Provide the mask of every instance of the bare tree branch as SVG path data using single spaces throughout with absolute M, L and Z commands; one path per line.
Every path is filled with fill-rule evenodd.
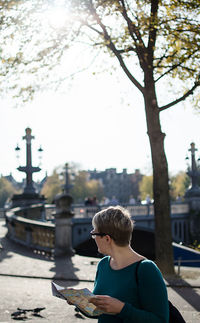
M 160 65 L 164 59 L 173 58 L 177 53 L 177 51 L 174 51 L 172 55 L 166 55 L 167 51 L 168 53 L 168 47 L 167 49 L 166 47 L 165 52 L 161 57 L 155 58 L 154 57 L 154 61 L 158 61 L 157 65 L 155 66 L 154 67 L 154 68 L 158 68 L 162 66 Z
M 92 13 L 93 17 L 94 17 L 98 24 L 102 29 L 103 33 L 102 34 L 106 42 L 106 44 L 105 45 L 114 53 L 118 60 L 123 70 L 128 77 L 135 86 L 143 93 L 144 89 L 140 83 L 136 80 L 128 69 L 120 53 L 115 46 L 110 36 L 107 31 L 106 27 L 102 22 L 97 13 L 94 7 L 91 2 L 90 7 L 90 9 Z M 88 27 L 90 27 L 89 25 Z
M 194 71 L 194 69 L 192 69 L 186 66 L 183 66 L 183 63 L 187 61 L 192 57 L 195 52 L 198 52 L 196 51 L 195 51 L 189 55 L 180 61 L 179 64 L 174 64 L 176 65 L 170 66 L 170 68 L 168 70 L 155 80 L 155 82 L 159 81 L 161 78 L 165 76 L 171 72 L 175 69 L 179 67 L 182 67 L 183 70 L 192 71 Z M 165 65 L 162 67 L 166 68 L 169 66 Z M 159 67 L 162 68 L 161 64 Z
M 173 101 L 166 105 L 159 108 L 159 112 L 163 111 L 177 104 L 182 101 L 183 101 L 188 97 L 193 94 L 194 90 L 199 86 L 200 86 L 200 81 L 196 82 L 195 82 L 194 86 L 189 90 L 182 96 L 178 99 Z
M 134 42 L 136 47 L 136 51 L 142 68 L 143 68 L 144 71 L 147 68 L 148 64 L 148 63 L 146 60 L 146 55 L 145 57 L 146 49 L 146 48 L 138 28 L 136 26 L 128 16 L 124 1 L 125 0 L 120 0 L 123 9 L 122 11 L 122 15 L 127 23 L 128 28 L 130 35 L 132 38 Z

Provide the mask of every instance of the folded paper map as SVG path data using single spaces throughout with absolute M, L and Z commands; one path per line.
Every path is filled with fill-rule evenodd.
M 86 288 L 82 289 L 79 289 L 67 288 L 57 285 L 56 283 L 52 282 L 52 295 L 68 301 L 77 307 L 81 312 L 87 316 L 91 316 L 92 317 L 100 315 L 104 313 L 102 311 L 97 309 L 97 307 L 93 304 L 89 302 L 89 300 L 92 296 L 96 296 Z

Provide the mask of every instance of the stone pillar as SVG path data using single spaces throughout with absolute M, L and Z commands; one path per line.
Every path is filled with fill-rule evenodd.
M 73 256 L 75 253 L 72 247 L 72 222 L 71 220 L 74 215 L 74 214 L 71 210 L 71 204 L 73 200 L 71 196 L 68 194 L 64 193 L 56 196 L 55 199 L 56 208 L 55 217 L 55 256 L 60 256 L 64 255 Z

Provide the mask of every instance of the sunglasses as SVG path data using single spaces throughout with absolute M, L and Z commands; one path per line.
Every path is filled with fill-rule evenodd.
M 90 232 L 90 236 L 91 234 L 92 238 L 95 238 L 95 236 L 99 236 L 102 237 L 107 235 L 108 234 L 102 233 Z
M 104 236 L 108 235 L 114 240 L 110 234 L 104 233 L 99 233 L 91 231 L 90 234 L 93 239 L 95 239 L 96 236 L 104 237 Z

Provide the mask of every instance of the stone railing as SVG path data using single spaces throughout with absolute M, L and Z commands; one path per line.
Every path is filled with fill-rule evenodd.
M 33 249 L 43 251 L 47 253 L 52 253 L 55 247 L 55 225 L 52 223 L 47 223 L 44 218 L 43 213 L 44 213 L 44 209 L 43 205 L 35 205 L 37 206 L 32 206 L 28 208 L 24 207 L 25 208 L 18 208 L 12 209 L 6 212 L 5 218 L 8 231 L 8 237 L 12 240 Z
M 108 207 L 109 205 L 86 206 L 84 204 L 73 204 L 72 207 L 76 218 L 90 218 L 94 216 L 96 212 L 97 212 Z M 125 204 L 121 206 L 123 206 L 128 209 L 132 217 L 137 216 L 154 216 L 154 209 L 153 204 L 137 204 L 133 205 L 129 204 Z M 175 202 L 171 204 L 171 216 L 180 214 L 184 214 L 189 213 L 189 207 L 188 203 L 177 203 Z
M 72 207 L 76 218 L 90 218 L 94 216 L 97 212 L 110 206 L 108 205 L 104 205 L 90 206 L 86 206 L 82 204 L 74 204 Z M 127 204 L 125 205 L 121 205 L 128 209 L 132 217 L 133 216 L 146 216 L 153 215 L 154 211 L 153 210 L 153 205 L 131 205 Z
M 72 205 L 72 209 L 74 214 L 71 218 L 61 216 L 60 218 L 58 210 L 55 205 L 36 204 L 28 207 L 20 207 L 8 210 L 6 210 L 6 216 L 3 209 L 2 211 L 2 219 L 5 218 L 7 225 L 9 238 L 17 242 L 36 250 L 41 250 L 45 252 L 58 254 L 59 246 L 62 245 L 64 250 L 72 241 L 72 246 L 74 246 L 90 237 L 89 233 L 91 229 L 91 219 L 96 212 L 107 207 L 108 206 L 94 206 Z M 188 204 L 175 203 L 171 205 L 172 229 L 173 238 L 177 241 L 188 241 L 189 224 L 188 219 L 185 219 L 185 214 L 189 212 Z M 149 205 L 124 205 L 130 212 L 132 218 L 136 220 L 136 226 L 154 230 L 153 204 Z M 70 241 L 66 242 L 67 236 Z
M 0 208 L 0 220 L 5 218 L 5 209 L 4 208 Z

